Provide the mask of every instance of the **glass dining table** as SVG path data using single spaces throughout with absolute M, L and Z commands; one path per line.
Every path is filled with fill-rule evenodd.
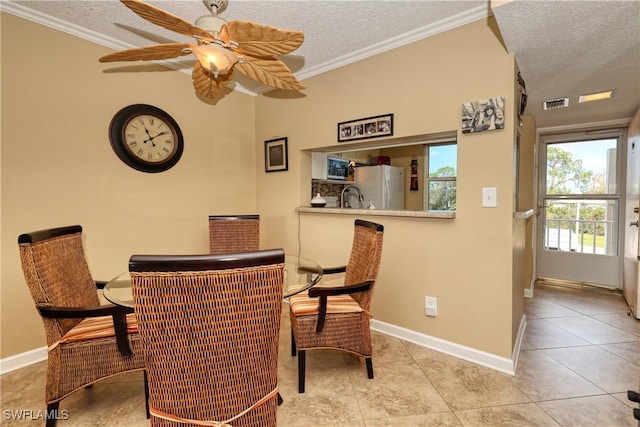
M 285 274 L 283 286 L 283 297 L 286 298 L 306 290 L 317 284 L 323 276 L 322 267 L 316 262 L 310 259 L 294 255 L 286 255 L 285 256 Z M 134 307 L 131 285 L 131 278 L 128 271 L 122 273 L 109 281 L 104 287 L 103 292 L 105 299 L 114 304 L 121 306 L 132 308 Z

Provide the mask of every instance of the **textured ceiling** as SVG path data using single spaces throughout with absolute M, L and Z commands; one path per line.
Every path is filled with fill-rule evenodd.
M 539 1 L 516 0 L 495 8 L 493 12 L 508 50 L 515 55 L 526 83 L 529 96 L 527 113 L 535 116 L 539 127 L 565 126 L 578 123 L 605 121 L 631 117 L 640 106 L 640 2 L 636 0 L 616 1 Z M 612 99 L 579 104 L 578 96 L 613 89 L 615 93 Z M 569 97 L 569 107 L 558 110 L 542 111 L 542 101 Z
M 228 7 L 220 16 L 226 20 L 246 20 L 285 29 L 302 30 L 306 36 L 301 48 L 281 58 L 300 80 L 413 41 L 486 17 L 488 13 L 486 0 L 456 1 L 364 1 L 354 0 L 327 1 L 305 0 L 265 1 L 230 0 Z M 146 21 L 115 0 L 3 1 L 2 8 L 18 15 L 118 50 L 168 42 L 192 42 L 192 39 L 170 31 Z M 163 1 L 145 0 L 146 2 L 191 22 L 195 22 L 199 17 L 210 13 L 200 0 Z M 249 79 L 240 79 L 240 83 L 252 92 L 260 92 L 265 89 Z M 193 58 L 172 61 L 178 66 L 181 61 L 184 69 L 190 73 Z
M 283 59 L 300 80 L 313 76 L 364 58 L 483 18 L 494 13 L 508 51 L 515 55 L 526 83 L 530 100 L 525 115 L 535 115 L 538 127 L 551 127 L 629 118 L 640 105 L 640 0 L 610 1 L 597 0 L 587 1 L 516 0 L 496 3 L 492 12 L 488 0 L 457 1 L 415 0 L 368 1 L 364 0 L 284 0 L 276 1 L 230 0 L 228 9 L 220 16 L 229 21 L 241 19 L 292 30 L 303 30 L 306 39 L 301 47 Z M 2 10 L 86 39 L 117 50 L 169 42 L 183 42 L 191 40 L 145 21 L 115 0 L 15 1 L 2 0 Z M 151 4 L 192 22 L 209 12 L 200 0 L 163 1 L 149 0 Z M 608 89 L 617 89 L 612 100 L 578 104 L 576 96 Z M 570 97 L 569 108 L 542 112 L 542 100 Z M 259 93 L 266 89 L 239 75 L 236 88 L 243 91 Z M 173 66 L 190 72 L 192 60 L 172 61 Z

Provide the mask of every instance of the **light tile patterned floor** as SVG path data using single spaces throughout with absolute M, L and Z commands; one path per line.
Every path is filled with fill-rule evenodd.
M 526 300 L 527 328 L 516 376 L 510 376 L 428 349 L 374 332 L 374 361 L 375 379 L 367 380 L 364 364 L 352 356 L 328 351 L 308 353 L 306 394 L 297 394 L 297 359 L 290 357 L 288 316 L 284 315 L 279 372 L 280 391 L 285 401 L 278 409 L 278 424 L 285 427 L 362 426 L 586 426 L 602 427 L 639 426 L 631 411 L 638 405 L 627 400 L 626 391 L 640 389 L 640 322 L 627 315 L 627 307 L 620 295 L 550 286 L 536 285 L 534 298 Z M 117 426 L 145 426 L 142 374 L 134 374 L 103 381 L 62 401 L 61 408 L 68 410 L 69 419 L 57 422 L 60 427 Z M 27 426 L 44 425 L 44 421 L 6 420 L 6 410 L 32 410 L 33 414 L 44 409 L 45 362 L 1 376 L 2 426 Z

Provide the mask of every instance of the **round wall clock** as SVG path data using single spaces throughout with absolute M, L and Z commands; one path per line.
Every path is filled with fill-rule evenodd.
M 182 133 L 176 121 L 167 113 L 159 108 L 144 104 L 134 104 L 126 107 L 117 112 L 110 123 L 109 134 L 111 145 L 118 157 L 127 165 L 137 170 L 151 173 L 162 172 L 174 166 L 179 160 L 182 154 L 184 142 Z

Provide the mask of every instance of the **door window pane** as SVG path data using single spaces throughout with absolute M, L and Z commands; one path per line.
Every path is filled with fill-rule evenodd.
M 604 139 L 600 140 L 547 144 L 547 172 L 546 191 L 547 195 L 576 194 L 616 194 L 616 139 Z
M 545 206 L 544 249 L 571 252 L 606 255 L 617 255 L 617 230 L 615 226 L 618 210 L 617 201 L 613 200 L 547 200 L 547 206 Z

